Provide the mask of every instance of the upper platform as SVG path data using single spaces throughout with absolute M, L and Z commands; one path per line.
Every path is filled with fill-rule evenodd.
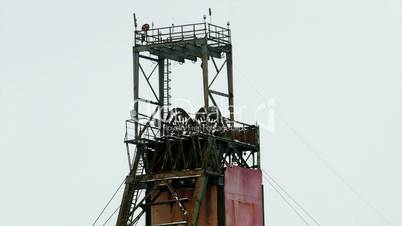
M 149 29 L 149 25 L 145 24 L 141 30 L 135 30 L 135 48 L 137 52 L 147 51 L 156 56 L 182 62 L 186 59 L 194 61 L 203 56 L 202 46 L 207 46 L 208 57 L 209 56 L 217 58 L 221 58 L 223 53 L 231 51 L 231 33 L 230 29 L 208 23 L 194 23 L 196 24 L 173 25 L 168 27 L 154 28 Z

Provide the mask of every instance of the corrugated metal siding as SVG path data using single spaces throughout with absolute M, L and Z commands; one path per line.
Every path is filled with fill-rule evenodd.
M 260 170 L 248 169 L 234 166 L 226 168 L 224 178 L 225 182 L 224 185 L 225 207 L 225 226 L 263 226 L 263 208 L 262 185 L 262 174 Z

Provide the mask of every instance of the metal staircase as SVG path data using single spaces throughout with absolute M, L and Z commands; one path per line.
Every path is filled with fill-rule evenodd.
M 137 147 L 136 149 L 135 158 L 134 158 L 136 162 L 133 163 L 133 170 L 135 170 L 135 176 L 139 176 L 144 174 L 144 168 L 143 157 L 142 159 L 141 153 L 139 153 Z M 132 203 L 130 208 L 133 213 L 138 206 L 140 199 L 141 194 L 141 190 L 137 189 L 135 189 L 133 195 Z M 138 221 L 138 216 L 136 217 L 134 217 L 134 213 L 129 219 L 132 224 L 133 225 L 137 225 Z M 140 213 L 141 216 L 144 213 Z

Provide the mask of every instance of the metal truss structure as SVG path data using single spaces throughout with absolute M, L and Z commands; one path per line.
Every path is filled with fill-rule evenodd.
M 161 226 L 176 225 L 201 226 L 200 211 L 209 186 L 216 186 L 217 192 L 216 206 L 218 211 L 214 216 L 220 226 L 224 226 L 223 185 L 222 179 L 225 167 L 236 165 L 247 168 L 260 169 L 259 134 L 258 126 L 250 125 L 236 121 L 234 115 L 233 75 L 231 33 L 231 29 L 204 22 L 199 23 L 150 29 L 147 24 L 135 32 L 135 44 L 133 48 L 134 66 L 134 109 L 131 119 L 127 120 L 125 142 L 127 149 L 130 171 L 126 179 L 126 183 L 117 221 L 118 226 L 136 225 L 145 214 L 145 226 L 157 225 Z M 203 84 L 203 105 L 193 118 L 181 108 L 170 109 L 170 61 L 184 62 L 201 60 Z M 179 211 L 175 216 L 173 222 L 154 222 L 158 215 L 154 208 L 162 205 L 176 205 Z M 216 78 L 226 70 L 227 86 L 227 93 L 211 90 Z M 153 99 L 148 99 L 140 96 L 140 78 L 144 80 L 151 91 Z M 228 110 L 224 112 L 214 99 L 216 95 L 227 99 Z M 150 114 L 139 112 L 145 104 L 154 106 L 154 111 Z M 148 61 L 155 65 L 150 73 L 146 73 L 142 64 Z M 183 195 L 183 187 L 191 192 L 191 197 Z M 157 84 L 153 84 L 150 78 L 158 75 Z M 213 75 L 211 80 L 209 62 L 213 65 Z M 169 198 L 160 199 L 164 195 Z

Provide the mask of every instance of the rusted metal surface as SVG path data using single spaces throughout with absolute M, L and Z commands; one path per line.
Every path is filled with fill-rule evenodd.
M 189 170 L 171 171 L 162 173 L 148 174 L 136 176 L 130 175 L 127 177 L 126 181 L 131 182 L 135 180 L 136 179 L 138 183 L 143 183 L 156 181 L 161 180 L 165 180 L 182 179 L 187 178 L 200 177 L 203 171 L 203 170 L 199 169 L 195 169 L 193 170 Z
M 258 140 L 257 133 L 258 127 L 253 127 L 249 126 L 251 127 L 247 127 L 241 128 L 242 127 L 234 128 L 226 133 L 226 137 L 228 137 L 232 139 L 237 140 L 244 143 L 256 145 L 258 144 Z
M 155 205 L 151 207 L 151 219 L 152 225 L 164 224 L 170 222 L 183 222 L 183 215 L 181 210 L 178 205 L 166 202 L 172 199 L 171 195 L 167 192 L 162 192 L 155 201 L 163 204 L 159 205 Z M 207 187 L 206 193 L 201 203 L 199 211 L 198 226 L 218 226 L 217 203 L 217 187 L 212 185 Z M 193 210 L 196 204 L 196 200 L 197 194 L 195 194 L 194 188 L 179 188 L 175 190 L 177 191 L 178 196 L 187 200 L 183 204 L 185 209 L 189 210 Z M 193 216 L 189 212 L 189 220 L 191 220 Z M 156 192 L 154 196 L 157 196 Z M 183 225 L 188 225 L 186 224 L 180 224 Z
M 205 21 L 203 23 L 155 28 L 146 25 L 143 30 L 135 30 L 135 44 L 133 48 L 134 64 L 134 107 L 131 113 L 132 118 L 126 121 L 126 132 L 124 140 L 126 144 L 130 172 L 126 179 L 126 185 L 121 203 L 116 226 L 136 226 L 141 217 L 145 218 L 145 226 L 185 225 L 190 226 L 259 226 L 262 218 L 261 174 L 258 170 L 243 171 L 236 167 L 227 169 L 228 178 L 223 179 L 225 168 L 231 166 L 256 169 L 260 168 L 259 130 L 257 126 L 236 121 L 234 115 L 233 61 L 230 29 L 214 25 Z M 193 117 L 179 106 L 169 110 L 170 89 L 169 85 L 170 77 L 169 60 L 178 62 L 195 61 L 202 59 L 203 85 L 203 105 Z M 225 74 L 226 64 L 227 89 L 217 92 L 212 85 L 217 77 Z M 145 81 L 153 95 L 149 98 L 140 86 Z M 214 97 L 227 98 L 227 104 L 216 103 Z M 154 111 L 143 111 L 153 104 Z M 147 71 L 145 65 L 152 65 L 153 70 Z M 154 72 L 160 77 L 151 79 Z M 224 221 L 229 218 L 228 223 Z
M 262 175 L 260 170 L 242 168 L 240 167 L 234 166 L 226 168 L 224 177 L 225 183 L 224 187 L 225 205 L 225 226 L 263 226 L 263 207 L 262 184 Z

